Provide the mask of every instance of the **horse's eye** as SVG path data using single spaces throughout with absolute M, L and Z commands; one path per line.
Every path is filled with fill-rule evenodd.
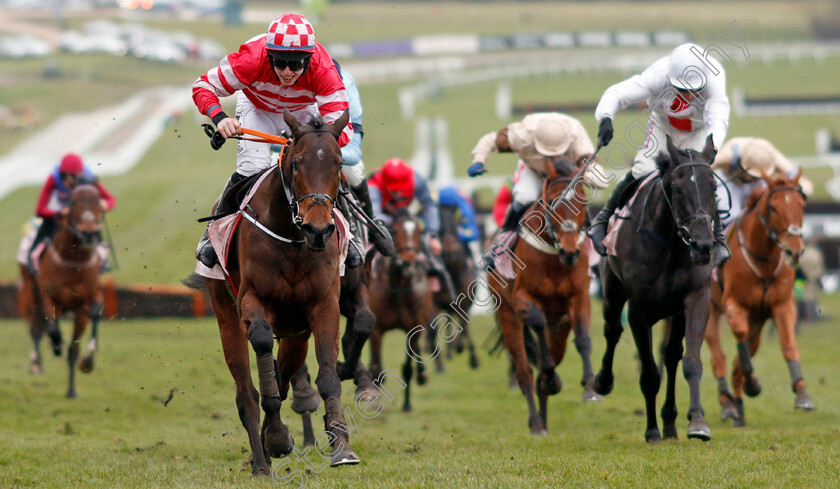
M 292 168 L 294 172 L 298 172 L 299 171 L 299 167 L 297 159 L 293 159 L 292 162 Z

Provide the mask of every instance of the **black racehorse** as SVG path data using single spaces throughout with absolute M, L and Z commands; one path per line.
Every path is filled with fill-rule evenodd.
M 666 398 L 661 412 L 665 438 L 677 438 L 676 426 L 675 377 L 679 360 L 683 359 L 683 373 L 689 384 L 690 393 L 688 437 L 709 440 L 711 435 L 700 400 L 700 381 L 702 374 L 700 351 L 710 310 L 710 280 L 712 271 L 713 227 L 714 214 L 717 210 L 714 176 L 710 166 L 716 152 L 709 135 L 702 152 L 678 150 L 668 136 L 667 143 L 668 156 L 658 158 L 659 176 L 641 189 L 631 208 L 631 219 L 622 225 L 616 239 L 616 256 L 608 256 L 602 269 L 604 330 L 607 345 L 600 370 L 594 380 L 594 390 L 600 394 L 608 394 L 613 386 L 613 359 L 616 346 L 622 333 L 621 315 L 624 304 L 628 304 L 627 316 L 642 365 L 640 386 L 645 399 L 647 420 L 645 440 L 654 443 L 661 438 L 656 417 L 656 396 L 660 387 L 660 372 L 653 354 L 651 327 L 660 319 L 672 317 L 672 329 L 665 346 L 665 364 L 667 375 Z M 685 338 L 685 352 L 683 356 L 683 338 Z

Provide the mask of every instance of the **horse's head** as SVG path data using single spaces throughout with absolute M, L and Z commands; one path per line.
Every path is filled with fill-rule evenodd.
M 75 186 L 70 195 L 70 201 L 66 218 L 66 225 L 75 237 L 87 245 L 93 245 L 98 243 L 104 215 L 104 211 L 100 202 L 100 192 L 95 186 L 87 184 Z
M 792 267 L 797 266 L 800 257 L 804 249 L 804 242 L 802 236 L 802 224 L 806 197 L 798 182 L 803 172 L 801 168 L 792 180 L 783 175 L 773 179 L 763 174 L 761 175 L 767 187 L 759 199 L 756 209 L 760 220 L 767 232 L 769 237 L 782 251 L 787 264 Z
M 559 255 L 560 261 L 565 265 L 570 266 L 575 264 L 580 253 L 581 247 L 585 240 L 584 226 L 586 214 L 585 204 L 586 200 L 585 190 L 581 180 L 574 182 L 574 188 L 570 187 L 578 170 L 585 162 L 585 157 L 580 159 L 577 164 L 566 158 L 560 157 L 547 160 L 545 164 L 544 181 L 541 198 L 551 212 L 546 212 L 546 221 L 545 225 L 553 240 L 553 244 Z
M 286 110 L 284 120 L 291 130 L 293 138 L 285 154 L 282 165 L 285 179 L 291 182 L 291 209 L 293 222 L 302 230 L 307 247 L 315 251 L 323 251 L 326 247 L 329 239 L 336 230 L 332 215 L 339 187 L 342 156 L 337 142 L 344 128 L 349 121 L 349 112 L 345 112 L 334 124 L 326 124 L 317 116 L 307 124 L 302 123 Z
M 418 219 L 411 214 L 407 209 L 403 208 L 397 211 L 392 221 L 390 228 L 394 244 L 395 250 L 392 260 L 393 266 L 403 275 L 408 275 L 409 273 L 419 261 L 422 248 L 422 241 L 421 231 Z
M 696 265 L 704 265 L 710 263 L 714 240 L 713 219 L 717 209 L 714 174 L 710 166 L 716 152 L 714 148 L 711 135 L 708 136 L 702 151 L 676 149 L 669 135 L 666 142 L 670 160 L 659 159 L 664 194 L 671 211 L 676 227 L 678 236 L 689 246 L 692 260 Z

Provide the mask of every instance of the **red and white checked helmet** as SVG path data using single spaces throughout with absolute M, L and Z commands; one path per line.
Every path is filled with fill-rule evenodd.
M 278 17 L 270 24 L 267 35 L 266 42 L 266 47 L 269 50 L 286 51 L 297 51 L 314 53 L 315 49 L 315 39 L 314 30 L 311 24 L 304 16 L 296 14 L 287 14 Z

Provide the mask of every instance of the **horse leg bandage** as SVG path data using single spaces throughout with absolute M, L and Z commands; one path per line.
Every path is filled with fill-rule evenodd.
M 804 381 L 803 375 L 801 369 L 799 362 L 795 360 L 789 360 L 788 365 L 789 371 L 792 383 L 792 389 L 795 394 L 796 392 L 796 386 L 799 381 Z
M 260 393 L 265 398 L 279 398 L 280 396 L 276 375 L 274 358 L 270 354 L 262 356 L 257 359 Z

